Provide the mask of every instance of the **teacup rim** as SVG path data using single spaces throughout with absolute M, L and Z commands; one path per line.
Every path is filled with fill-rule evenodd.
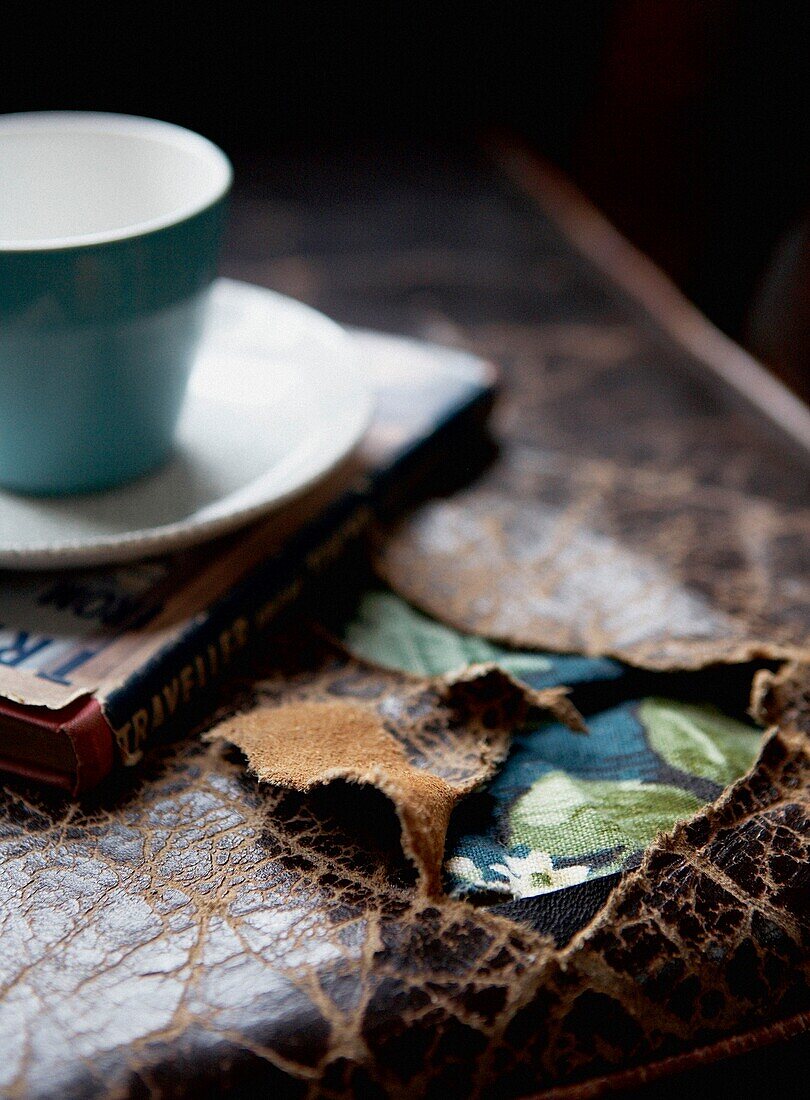
M 62 129 L 87 129 L 95 132 L 157 134 L 164 140 L 170 137 L 174 143 L 205 154 L 219 170 L 219 177 L 209 193 L 198 199 L 163 215 L 107 230 L 70 236 L 17 239 L 0 238 L 0 254 L 51 252 L 112 244 L 140 238 L 183 223 L 211 209 L 227 195 L 233 183 L 233 167 L 227 155 L 211 140 L 192 130 L 172 122 L 140 116 L 111 112 L 53 110 L 49 111 L 29 111 L 0 114 L 0 135 L 9 130 L 26 129 L 44 129 L 56 125 Z

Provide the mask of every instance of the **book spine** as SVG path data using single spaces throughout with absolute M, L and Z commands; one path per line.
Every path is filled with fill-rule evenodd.
M 121 686 L 102 701 L 103 713 L 117 744 L 118 755 L 125 765 L 136 764 L 149 741 L 203 721 L 218 702 L 217 688 L 237 659 L 249 651 L 265 630 L 291 609 L 310 583 L 337 562 L 365 534 L 374 515 L 390 519 L 394 510 L 407 505 L 418 494 L 437 459 L 446 467 L 449 453 L 463 466 L 465 457 L 479 438 L 493 400 L 493 387 L 479 387 L 449 412 L 433 431 L 399 456 L 387 469 L 372 477 L 366 490 L 349 490 L 318 518 L 292 537 L 281 552 L 255 568 L 231 590 L 194 619 L 188 626 Z
M 110 771 L 115 764 L 114 745 L 107 722 L 98 700 L 92 697 L 80 704 L 69 718 L 63 721 L 62 730 L 70 742 L 76 758 L 76 766 L 70 789 L 73 795 L 97 785 Z
M 0 699 L 0 725 L 10 724 L 28 735 L 45 730 L 51 738 L 61 737 L 69 748 L 66 759 L 49 763 L 35 758 L 21 759 L 15 754 L 5 757 L 0 751 L 0 770 L 10 772 L 64 789 L 74 795 L 97 784 L 112 768 L 115 762 L 114 743 L 110 727 L 103 714 L 98 700 L 91 696 L 85 696 L 54 713 L 44 708 L 34 708 L 5 699 Z
M 337 559 L 367 528 L 370 518 L 370 505 L 365 493 L 350 492 L 337 501 L 318 519 L 289 540 L 283 551 L 251 572 L 190 623 L 102 703 L 104 713 L 115 738 L 121 760 L 128 765 L 137 763 L 151 738 L 171 734 L 178 725 L 188 728 L 203 719 L 208 705 L 215 702 L 217 686 L 239 658 L 244 656 L 266 629 L 295 604 L 307 584 Z

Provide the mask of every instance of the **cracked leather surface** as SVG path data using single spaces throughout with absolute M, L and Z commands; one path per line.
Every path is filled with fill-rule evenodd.
M 402 853 L 388 802 L 351 786 L 309 795 L 256 785 L 233 750 L 192 739 L 154 755 L 131 789 L 111 789 L 81 807 L 18 785 L 3 792 L 2 815 L 1 1088 L 9 1096 L 197 1095 L 203 1087 L 225 1082 L 242 1095 L 485 1095 L 510 1096 L 641 1064 L 808 1011 L 808 711 L 800 696 L 810 685 L 805 668 L 782 725 L 768 736 L 759 765 L 717 803 L 650 847 L 638 871 L 628 873 L 597 918 L 563 950 L 511 921 L 460 902 L 424 898 Z
M 390 802 L 372 790 L 342 786 L 302 794 L 256 784 L 238 751 L 194 737 L 153 751 L 143 765 L 77 805 L 14 780 L 0 787 L 0 1092 L 8 1096 L 73 1098 L 221 1093 L 243 1096 L 518 1096 L 623 1072 L 719 1044 L 732 1054 L 736 1038 L 798 1028 L 808 1012 L 808 673 L 797 666 L 787 676 L 758 679 L 757 707 L 772 728 L 758 765 L 711 807 L 651 846 L 638 870 L 627 873 L 599 914 L 563 950 L 507 917 L 420 893 Z M 505 367 L 508 394 L 497 423 L 499 436 L 564 467 L 556 501 L 546 488 L 547 464 L 530 471 L 546 505 L 562 509 L 580 461 L 585 482 L 607 464 L 609 489 L 660 472 L 666 501 L 678 491 L 681 513 L 706 492 L 740 494 L 786 525 L 782 536 L 752 536 L 762 551 L 797 562 L 791 509 L 808 507 L 805 467 L 773 439 L 761 417 L 745 409 L 573 250 L 542 214 L 444 152 L 376 172 L 357 217 L 356 182 L 368 165 L 277 166 L 237 208 L 229 273 L 297 294 L 345 321 L 469 344 Z M 798 637 L 784 618 L 785 596 L 738 622 L 780 632 L 763 640 L 792 648 Z M 702 567 L 670 553 L 671 587 L 698 591 Z M 716 560 L 707 565 L 712 612 L 735 616 Z M 614 518 L 595 509 L 592 523 L 608 538 Z M 744 587 L 753 576 L 746 555 L 735 575 Z M 510 473 L 506 501 L 526 497 Z M 767 560 L 757 576 L 774 579 Z

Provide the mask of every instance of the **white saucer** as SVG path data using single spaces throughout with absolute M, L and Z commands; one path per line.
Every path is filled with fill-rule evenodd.
M 247 523 L 306 490 L 336 467 L 360 441 L 370 422 L 372 398 L 360 379 L 355 344 L 342 328 L 311 308 L 268 290 L 225 279 L 215 283 L 203 346 L 192 373 L 180 423 L 174 457 L 160 471 L 113 491 L 55 499 L 31 497 L 0 491 L 0 567 L 29 570 L 105 564 L 160 554 L 198 543 Z

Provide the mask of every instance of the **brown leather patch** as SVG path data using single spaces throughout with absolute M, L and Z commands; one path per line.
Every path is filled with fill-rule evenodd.
M 579 463 L 522 445 L 511 452 L 472 490 L 423 506 L 380 545 L 377 561 L 381 578 L 418 607 L 459 629 L 520 647 L 613 655 L 631 663 L 656 669 L 695 668 L 722 661 L 807 657 L 810 583 L 805 565 L 810 513 L 722 489 L 698 486 L 687 474 L 653 474 L 596 461 Z

